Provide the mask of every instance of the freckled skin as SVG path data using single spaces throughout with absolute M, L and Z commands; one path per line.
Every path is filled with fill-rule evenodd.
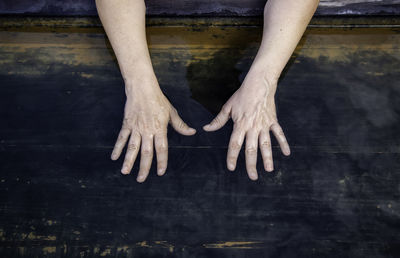
M 143 0 L 95 0 L 99 16 L 109 40 L 116 55 L 121 72 L 125 82 L 126 101 L 122 126 L 111 156 L 113 160 L 118 159 L 125 145 L 127 150 L 121 172 L 129 175 L 140 149 L 141 153 L 140 167 L 137 182 L 144 182 L 148 175 L 153 157 L 153 145 L 157 156 L 157 175 L 163 175 L 166 171 L 168 155 L 167 126 L 171 124 L 175 130 L 184 135 L 193 135 L 196 131 L 188 126 L 179 116 L 177 111 L 169 102 L 161 91 L 154 73 L 147 45 L 145 29 L 145 18 L 146 8 Z M 286 155 L 290 155 L 290 149 L 283 131 L 277 120 L 274 97 L 279 76 L 295 48 L 318 5 L 319 0 L 269 0 L 266 4 L 264 10 L 264 19 L 263 36 L 260 48 L 242 85 L 232 96 L 223 107 L 221 111 L 210 124 L 202 128 L 207 131 L 214 131 L 220 129 L 231 118 L 234 123 L 234 128 L 230 139 L 227 156 L 227 165 L 229 170 L 234 170 L 241 147 L 245 142 L 246 169 L 250 179 L 257 180 L 258 174 L 256 169 L 257 155 L 258 148 L 260 148 L 265 170 L 273 171 L 273 164 L 270 137 L 271 130 L 278 141 L 282 152 Z

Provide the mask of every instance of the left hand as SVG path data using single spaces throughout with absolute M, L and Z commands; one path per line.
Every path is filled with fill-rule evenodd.
M 268 80 L 263 71 L 254 71 L 250 70 L 241 86 L 231 97 L 225 104 L 218 115 L 207 125 L 202 128 L 206 131 L 214 131 L 219 129 L 224 126 L 227 121 L 232 118 L 234 125 L 228 148 L 227 161 L 227 168 L 232 171 L 235 170 L 237 159 L 245 137 L 246 137 L 245 149 L 246 167 L 248 175 L 251 180 L 257 180 L 258 176 L 256 166 L 258 145 L 259 143 L 265 170 L 269 172 L 273 171 L 273 163 L 269 131 L 271 130 L 277 139 L 284 155 L 290 155 L 290 149 L 287 141 L 282 129 L 277 120 L 275 103 L 274 98 L 276 90 L 277 84 L 276 80 Z

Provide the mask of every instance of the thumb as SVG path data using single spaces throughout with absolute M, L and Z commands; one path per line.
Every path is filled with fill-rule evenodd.
M 208 124 L 203 127 L 204 130 L 207 131 L 215 131 L 223 127 L 229 119 L 230 117 L 230 107 L 227 106 L 223 106 L 221 110 L 217 116 Z
M 176 109 L 174 108 L 173 107 L 170 113 L 170 122 L 173 128 L 179 133 L 183 135 L 188 135 L 186 136 L 192 135 L 196 133 L 196 131 L 195 129 L 188 126 L 180 117 Z

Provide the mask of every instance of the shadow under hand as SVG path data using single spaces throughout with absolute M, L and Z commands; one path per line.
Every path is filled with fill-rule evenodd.
M 242 71 L 235 67 L 241 58 L 241 49 L 223 49 L 215 53 L 212 58 L 191 63 L 187 69 L 187 78 L 192 95 L 192 98 L 201 104 L 214 115 L 218 114 L 222 106 L 240 86 L 241 82 L 239 78 Z

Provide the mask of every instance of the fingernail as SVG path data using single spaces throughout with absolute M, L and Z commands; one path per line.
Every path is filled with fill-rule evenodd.
M 111 159 L 114 160 L 115 160 L 117 155 L 114 153 L 111 155 Z
M 161 176 L 164 174 L 165 170 L 164 168 L 159 168 L 161 169 L 158 169 L 157 173 L 160 177 Z
M 138 182 L 143 182 L 144 178 L 144 176 L 143 175 L 139 175 L 137 179 Z
M 251 171 L 250 174 L 250 178 L 253 180 L 257 180 L 258 176 L 257 175 L 257 171 Z
M 128 172 L 128 167 L 124 166 L 121 170 L 121 171 L 123 174 L 127 174 Z
M 272 172 L 273 170 L 273 166 L 271 165 L 267 165 L 267 172 Z
M 228 165 L 228 169 L 232 171 L 233 171 L 235 167 L 234 168 L 234 164 L 229 163 Z
M 254 180 L 257 180 L 258 176 L 257 177 L 257 172 L 255 169 L 254 171 L 250 171 L 250 178 Z
M 209 125 L 205 125 L 204 127 L 203 125 L 203 129 L 208 129 L 209 127 Z

